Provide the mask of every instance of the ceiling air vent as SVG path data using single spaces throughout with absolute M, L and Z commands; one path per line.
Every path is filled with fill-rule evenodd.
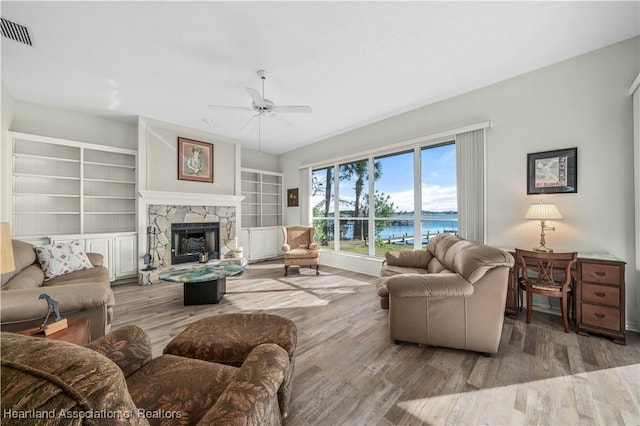
M 18 24 L 0 17 L 1 20 L 2 36 L 27 45 L 32 46 L 31 38 L 30 38 L 27 27 Z

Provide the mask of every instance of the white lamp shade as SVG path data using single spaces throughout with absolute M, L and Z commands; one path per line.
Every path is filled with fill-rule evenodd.
M 553 204 L 538 203 L 540 204 L 532 204 L 526 213 L 525 218 L 526 219 L 546 220 L 551 219 L 561 219 L 563 218 L 557 207 Z
M 14 270 L 15 266 L 9 224 L 3 221 L 0 225 L 0 274 L 8 273 Z

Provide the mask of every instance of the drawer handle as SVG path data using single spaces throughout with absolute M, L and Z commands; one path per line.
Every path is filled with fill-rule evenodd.
M 603 271 L 595 271 L 595 274 L 600 277 L 601 277 L 605 275 L 605 272 Z
M 599 319 L 603 319 L 605 316 L 606 315 L 598 312 L 594 314 L 596 315 L 595 316 Z
M 598 291 L 594 293 L 596 294 L 595 295 L 599 297 L 605 297 L 606 294 L 604 292 Z

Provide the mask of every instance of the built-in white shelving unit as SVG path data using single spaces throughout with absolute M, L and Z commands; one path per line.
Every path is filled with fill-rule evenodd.
M 241 223 L 241 228 L 282 226 L 283 193 L 282 182 L 282 173 L 272 172 L 243 168 L 241 171 L 241 192 L 244 197 L 242 202 Z
M 33 237 L 45 235 L 77 234 L 134 231 L 136 222 L 136 151 L 12 132 L 12 226 L 14 235 L 18 237 Z
M 9 132 L 12 139 L 11 154 L 12 165 L 11 169 L 12 199 L 11 210 L 13 238 L 31 241 L 57 241 L 79 240 L 86 250 L 103 254 L 112 281 L 137 275 L 136 248 L 136 151 L 125 149 L 13 132 Z
M 283 194 L 282 177 L 281 173 L 241 168 L 241 193 L 244 198 L 241 205 L 241 220 L 240 243 L 243 247 L 245 257 L 250 261 L 254 261 L 277 257 L 282 255 L 281 249 L 282 239 Z

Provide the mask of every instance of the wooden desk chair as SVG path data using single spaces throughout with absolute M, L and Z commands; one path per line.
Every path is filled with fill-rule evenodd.
M 521 275 L 519 279 L 520 286 L 526 291 L 527 309 L 526 322 L 530 324 L 532 309 L 532 295 L 537 294 L 560 299 L 561 315 L 565 332 L 569 332 L 568 322 L 569 304 L 569 297 L 572 291 L 570 283 L 572 279 L 571 269 L 577 260 L 577 252 L 563 253 L 556 253 L 538 252 L 516 249 L 516 260 L 520 265 Z

